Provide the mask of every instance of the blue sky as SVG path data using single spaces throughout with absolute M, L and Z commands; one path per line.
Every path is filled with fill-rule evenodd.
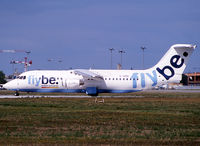
M 146 46 L 145 55 L 145 68 L 151 67 L 157 63 L 171 45 L 179 43 L 191 43 L 200 46 L 200 0 L 150 0 L 152 1 L 143 0 L 54 0 L 0 0 L 0 49 L 22 49 L 31 50 L 30 59 L 34 62 L 30 69 L 59 69 L 80 68 L 110 69 L 110 54 L 108 48 L 113 48 L 117 49 L 113 53 L 113 69 L 120 61 L 120 55 L 117 50 L 123 49 L 127 52 L 123 56 L 123 69 L 142 69 L 142 52 L 140 46 Z M 21 73 L 23 70 L 23 65 L 17 65 L 13 66 L 9 64 L 10 60 L 22 60 L 26 53 L 18 53 L 14 54 L 8 53 L 0 53 L 0 70 L 2 70 L 7 74 L 13 73 L 13 68 L 17 68 Z M 196 71 L 200 71 L 200 48 L 197 48 L 191 58 L 188 66 L 185 72 Z M 49 58 L 57 60 L 61 59 L 64 62 L 60 63 L 56 61 L 48 62 Z

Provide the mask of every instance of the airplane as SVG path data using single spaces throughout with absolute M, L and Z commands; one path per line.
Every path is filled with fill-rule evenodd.
M 24 92 L 53 92 L 76 93 L 85 93 L 90 96 L 98 96 L 99 93 L 124 93 L 135 92 L 153 88 L 154 87 L 161 86 L 168 83 L 179 83 L 182 78 L 182 74 L 185 68 L 192 53 L 195 49 L 197 45 L 187 44 L 176 44 L 171 47 L 156 65 L 148 69 L 142 70 L 95 70 L 91 69 L 87 70 L 85 69 L 63 70 L 38 70 L 28 71 L 21 74 L 15 79 L 3 85 L 4 88 L 15 91 L 15 95 L 19 97 L 19 91 Z

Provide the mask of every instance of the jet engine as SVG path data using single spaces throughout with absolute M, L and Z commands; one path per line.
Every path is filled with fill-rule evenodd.
M 68 88 L 72 89 L 73 88 L 78 88 L 84 85 L 84 81 L 79 79 L 70 79 L 66 81 L 67 87 Z

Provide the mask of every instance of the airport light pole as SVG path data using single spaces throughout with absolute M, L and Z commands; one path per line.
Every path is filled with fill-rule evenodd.
M 147 48 L 143 46 L 144 47 L 141 47 L 143 53 L 142 60 L 142 64 L 144 70 L 144 50 Z
M 61 64 L 64 61 L 62 59 L 53 59 L 51 58 L 47 60 L 48 62 L 52 62 L 52 63 L 54 62 L 54 63 L 58 63 Z M 59 65 L 59 66 L 57 66 L 59 68 L 59 66 L 62 67 Z M 61 69 L 61 68 L 60 69 Z
M 109 49 L 111 53 L 111 60 L 110 67 L 112 70 L 112 52 L 116 49 L 112 48 L 109 48 Z
M 120 56 L 120 60 L 121 62 L 120 63 L 122 68 L 122 54 L 127 52 L 123 51 L 125 50 L 119 50 Z

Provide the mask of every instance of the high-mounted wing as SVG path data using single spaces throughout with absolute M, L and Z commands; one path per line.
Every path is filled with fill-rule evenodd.
M 76 74 L 81 75 L 86 78 L 89 78 L 92 79 L 90 78 L 95 79 L 103 79 L 103 77 L 95 73 L 88 70 L 80 69 L 76 69 L 78 70 L 74 70 L 75 75 Z

